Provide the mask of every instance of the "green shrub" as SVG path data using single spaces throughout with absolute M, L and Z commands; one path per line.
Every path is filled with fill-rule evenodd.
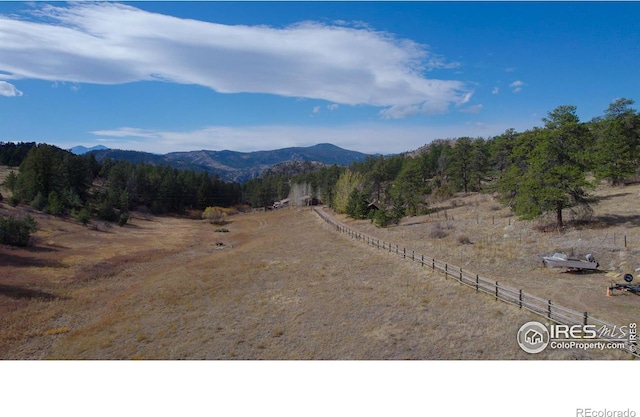
M 97 213 L 99 219 L 107 221 L 114 221 L 118 219 L 118 216 L 114 209 L 112 205 L 109 201 L 105 200 L 98 208 Z
M 374 224 L 378 227 L 386 227 L 389 223 L 391 219 L 385 209 L 380 209 L 376 211 L 373 217 Z
M 129 219 L 129 215 L 126 213 L 121 213 L 118 221 L 118 225 L 122 227 L 123 226 L 127 223 Z
M 14 195 L 12 195 L 9 199 L 8 201 L 10 206 L 15 207 L 19 204 L 20 201 L 18 197 Z
M 61 215 L 64 211 L 64 205 L 60 197 L 57 192 L 53 191 L 49 194 L 48 203 L 45 209 L 47 213 L 55 215 Z
M 41 192 L 38 192 L 34 198 L 30 203 L 30 206 L 35 209 L 39 211 L 40 211 L 44 210 L 48 203 L 48 200 L 43 196 Z
M 89 211 L 85 208 L 83 208 L 76 214 L 75 215 L 76 220 L 83 224 L 83 225 L 87 225 L 90 219 L 90 215 Z
M 13 217 L 8 217 L 0 216 L 0 243 L 3 244 L 18 246 L 27 246 L 31 233 L 35 232 L 37 228 L 36 222 L 34 220 L 31 216 L 27 215 L 22 221 Z

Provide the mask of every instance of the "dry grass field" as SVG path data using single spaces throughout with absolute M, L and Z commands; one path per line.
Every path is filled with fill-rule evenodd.
M 437 211 L 428 215 L 404 218 L 398 226 L 381 229 L 375 227 L 368 221 L 357 221 L 340 216 L 335 216 L 349 227 L 405 247 L 427 257 L 432 257 L 511 287 L 516 288 L 579 312 L 585 312 L 610 324 L 621 325 L 640 320 L 640 297 L 630 293 L 614 292 L 612 297 L 607 297 L 607 289 L 611 282 L 623 283 L 622 274 L 632 273 L 638 283 L 640 274 L 634 271 L 640 265 L 640 184 L 621 187 L 600 186 L 592 192 L 596 200 L 591 220 L 587 223 L 573 220 L 577 215 L 567 210 L 564 214 L 567 224 L 565 230 L 559 231 L 552 226 L 555 219 L 551 217 L 533 221 L 520 221 L 506 208 L 501 207 L 490 194 L 470 194 L 433 206 Z M 545 268 L 542 258 L 556 252 L 573 254 L 583 259 L 586 254 L 593 254 L 600 265 L 599 270 L 580 273 L 567 272 L 564 268 Z
M 615 351 L 606 352 L 551 350 L 535 355 L 524 353 L 514 339 L 520 325 L 538 317 L 476 292 L 438 274 L 340 234 L 309 209 L 230 215 L 226 233 L 214 232 L 218 226 L 187 218 L 133 215 L 131 223 L 123 227 L 94 223 L 87 228 L 72 220 L 55 218 L 23 207 L 13 208 L 0 202 L 0 215 L 28 211 L 40 225 L 31 248 L 0 247 L 0 359 L 497 359 L 629 359 L 629 355 Z M 593 230 L 571 230 L 562 234 L 532 231 L 532 225 L 514 221 L 503 209 L 493 211 L 491 197 L 479 195 L 460 198 L 456 207 L 432 216 L 405 219 L 400 226 L 378 230 L 365 221 L 345 220 L 350 226 L 434 256 L 536 294 L 618 325 L 640 317 L 640 297 L 628 295 L 605 297 L 605 273 L 577 275 L 542 269 L 536 256 L 559 249 L 590 250 L 606 269 L 627 260 L 632 265 L 640 247 L 640 235 L 632 209 L 607 212 L 615 224 Z M 637 198 L 640 188 L 633 186 L 607 193 L 595 211 L 620 207 L 616 202 Z M 603 237 L 627 230 L 629 248 L 616 248 Z M 438 240 L 427 237 L 434 222 L 442 223 L 450 236 Z M 457 234 L 467 233 L 472 244 L 460 244 Z

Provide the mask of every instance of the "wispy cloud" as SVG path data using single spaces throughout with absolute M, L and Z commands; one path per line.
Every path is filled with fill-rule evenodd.
M 5 81 L 0 81 L 0 96 L 13 97 L 21 96 L 24 94 L 19 90 L 13 85 Z
M 525 83 L 519 80 L 513 82 L 508 86 L 512 88 L 512 92 L 517 93 L 521 91 L 523 86 L 526 85 Z
M 470 91 L 463 81 L 426 78 L 423 74 L 431 69 L 450 69 L 459 66 L 431 53 L 427 46 L 364 26 L 353 27 L 304 22 L 285 28 L 261 26 L 226 25 L 180 18 L 149 12 L 119 3 L 95 3 L 73 2 L 66 6 L 50 5 L 38 6 L 34 19 L 19 19 L 14 16 L 0 16 L 0 80 L 25 78 L 82 83 L 117 84 L 148 80 L 205 86 L 221 93 L 263 93 L 289 97 L 321 99 L 344 105 L 367 105 L 386 108 L 380 114 L 386 118 L 398 118 L 420 113 L 427 114 L 446 112 L 449 106 L 465 102 Z
M 339 108 L 339 105 L 335 103 L 333 103 L 328 105 L 327 104 L 327 109 L 331 110 L 331 111 L 335 110 Z
M 474 105 L 461 109 L 460 111 L 462 112 L 476 114 L 483 110 L 483 105 L 481 104 L 476 104 L 478 105 Z
M 495 95 L 499 93 L 499 87 L 494 87 L 491 93 L 491 94 Z

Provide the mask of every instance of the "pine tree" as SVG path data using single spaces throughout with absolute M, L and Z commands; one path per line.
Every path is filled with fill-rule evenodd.
M 640 156 L 640 117 L 630 107 L 635 101 L 623 98 L 612 103 L 607 110 L 604 118 L 594 122 L 594 130 L 596 141 L 593 158 L 593 168 L 597 179 L 606 179 L 613 185 L 620 185 L 624 179 L 635 174 L 638 168 L 638 160 Z
M 548 212 L 555 212 L 557 228 L 563 226 L 563 209 L 579 205 L 588 205 L 586 190 L 592 186 L 585 178 L 585 143 L 589 143 L 589 134 L 584 125 L 580 125 L 575 106 L 561 106 L 552 111 L 545 120 L 545 128 L 528 131 L 518 137 L 518 142 L 514 149 L 509 167 L 501 179 L 500 189 L 503 194 L 503 200 L 509 203 L 515 213 L 524 219 L 531 219 Z

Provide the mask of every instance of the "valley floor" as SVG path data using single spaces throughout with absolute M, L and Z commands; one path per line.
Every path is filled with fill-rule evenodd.
M 337 233 L 309 209 L 291 210 L 230 216 L 226 233 L 216 232 L 217 227 L 200 220 L 135 215 L 126 227 L 99 225 L 91 227 L 34 213 L 40 227 L 32 247 L 23 249 L 0 247 L 0 358 L 5 359 L 423 359 L 629 359 L 629 355 L 616 351 L 547 350 L 534 356 L 520 350 L 514 338 L 520 325 L 537 317 L 516 307 L 501 303 L 418 266 Z

